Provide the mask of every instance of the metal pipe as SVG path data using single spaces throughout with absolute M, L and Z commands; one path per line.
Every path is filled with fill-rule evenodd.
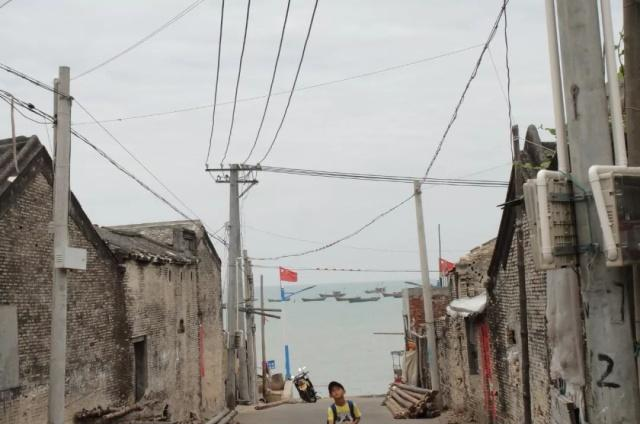
M 558 42 L 558 35 L 556 19 L 555 0 L 545 0 L 546 9 L 547 35 L 553 98 L 554 119 L 556 130 L 556 136 L 557 140 L 556 147 L 559 171 L 565 172 L 569 172 L 569 164 L 565 118 L 561 73 Z
M 604 40 L 605 65 L 607 77 L 607 87 L 612 129 L 615 159 L 615 164 L 621 166 L 628 166 L 621 102 L 617 72 L 613 31 L 610 0 L 600 0 L 601 8 L 601 17 Z

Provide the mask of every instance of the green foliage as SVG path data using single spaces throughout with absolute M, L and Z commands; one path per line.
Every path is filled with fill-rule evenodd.
M 548 128 L 543 126 L 545 125 L 541 124 L 538 127 L 538 129 L 546 131 L 550 134 L 554 136 L 556 136 L 556 129 L 554 128 Z

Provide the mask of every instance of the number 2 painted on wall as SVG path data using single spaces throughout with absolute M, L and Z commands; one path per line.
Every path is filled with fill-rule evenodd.
M 612 358 L 605 354 L 600 353 L 598 356 L 598 360 L 608 363 L 606 369 L 600 378 L 597 382 L 597 386 L 600 387 L 618 388 L 621 386 L 617 383 L 604 381 L 610 375 L 612 371 L 614 366 L 614 362 Z

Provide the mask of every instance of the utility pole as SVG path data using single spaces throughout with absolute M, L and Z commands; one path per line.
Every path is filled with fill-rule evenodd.
M 267 400 L 267 379 L 268 369 L 266 355 L 266 347 L 265 330 L 266 318 L 263 313 L 261 316 L 261 339 L 262 373 L 262 392 L 263 398 L 266 403 Z M 264 310 L 264 279 L 262 273 L 260 276 L 260 306 L 261 310 Z
M 636 0 L 624 0 L 623 4 L 624 20 L 624 73 L 626 128 L 629 166 L 640 166 L 640 3 Z M 636 349 L 640 349 L 640 266 L 634 266 L 633 290 L 634 294 L 635 336 Z M 637 371 L 640 375 L 640 355 L 637 355 Z
M 65 419 L 65 399 L 67 303 L 68 269 L 86 269 L 86 250 L 69 247 L 68 221 L 69 217 L 71 130 L 70 68 L 60 66 L 58 79 L 54 81 L 55 91 L 54 95 L 55 127 L 55 168 L 53 190 L 53 221 L 54 235 L 52 304 L 51 327 L 51 346 L 49 370 L 48 414 L 48 424 L 63 424 Z
M 248 370 L 247 357 L 248 359 L 247 339 L 248 339 L 246 312 L 242 313 L 238 312 L 238 330 L 240 334 L 240 345 L 238 351 L 238 360 L 239 368 L 237 385 L 239 402 L 245 404 L 250 403 Z M 244 275 L 243 257 L 239 257 L 236 262 L 237 266 L 237 283 L 236 287 L 238 291 L 237 297 L 238 301 L 236 308 L 242 307 L 246 311 L 244 284 L 245 280 Z
M 70 83 L 70 71 L 68 67 L 59 67 L 59 78 L 53 83 L 58 93 L 54 93 L 56 114 L 55 137 L 56 142 L 55 153 L 54 193 L 53 206 L 54 244 L 54 264 L 56 252 L 62 251 L 67 248 L 69 239 L 68 232 L 69 201 L 70 191 L 71 110 Z M 54 265 L 53 275 L 51 330 L 51 347 L 49 371 L 48 418 L 48 424 L 62 424 L 64 420 L 65 390 L 67 290 L 67 269 Z
M 251 404 L 256 403 L 257 399 L 256 368 L 256 351 L 255 334 L 256 332 L 254 308 L 254 290 L 253 275 L 251 267 L 251 262 L 247 255 L 247 251 L 243 250 L 244 265 L 245 273 L 245 302 L 247 326 L 247 368 L 248 376 L 249 400 Z
M 238 181 L 238 166 L 231 166 L 229 178 L 230 190 L 230 206 L 229 237 L 227 273 L 228 278 L 227 285 L 227 330 L 229 337 L 229 344 L 227 354 L 227 370 L 226 401 L 227 405 L 230 409 L 234 409 L 236 405 L 236 371 L 237 353 L 234 345 L 236 332 L 238 328 L 237 316 L 238 318 L 237 280 L 236 276 L 237 260 L 240 256 L 240 240 L 239 194 Z
M 441 267 L 442 254 L 441 233 L 441 227 L 439 223 L 438 225 L 438 277 L 439 275 L 438 283 L 438 287 L 443 287 L 443 275 Z
M 425 233 L 420 181 L 414 181 L 414 190 L 419 248 L 424 306 L 426 328 L 427 346 L 427 357 L 431 389 L 438 391 L 440 390 L 440 382 L 436 348 L 436 344 L 435 325 L 433 311 L 432 290 L 429 278 L 429 274 L 427 254 Z
M 255 178 L 240 177 L 240 171 L 246 171 L 250 174 L 258 168 L 253 166 L 233 164 L 228 168 L 207 168 L 206 172 L 229 172 L 229 175 L 219 176 L 215 179 L 217 183 L 226 183 L 230 184 L 229 219 L 229 238 L 227 271 L 227 329 L 229 340 L 229 344 L 227 352 L 227 378 L 225 395 L 227 407 L 233 409 L 237 404 L 238 395 L 244 401 L 248 400 L 247 368 L 246 363 L 247 357 L 244 336 L 240 337 L 239 346 L 236 347 L 237 333 L 244 334 L 245 314 L 239 315 L 239 304 L 243 296 L 243 284 L 238 267 L 242 262 L 241 246 L 240 210 L 239 205 L 240 198 L 254 185 L 258 182 Z M 250 184 L 249 188 L 240 193 L 239 184 Z
M 589 375 L 586 392 L 587 418 L 589 422 L 627 423 L 640 422 L 640 403 L 632 337 L 629 297 L 631 278 L 626 268 L 608 268 L 602 250 L 602 235 L 593 199 L 583 192 L 589 185 L 588 170 L 591 165 L 613 165 L 612 148 L 605 91 L 599 20 L 596 0 L 562 0 L 557 5 L 567 124 L 573 186 L 576 193 L 587 195 L 583 201 L 575 200 L 575 207 L 579 268 L 585 322 L 587 354 L 585 358 Z

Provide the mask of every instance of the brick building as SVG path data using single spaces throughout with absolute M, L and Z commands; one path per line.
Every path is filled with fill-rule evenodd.
M 98 231 L 124 268 L 124 282 L 128 314 L 127 319 L 132 341 L 135 395 L 136 400 L 146 395 L 161 399 L 172 419 L 186 419 L 192 414 L 200 416 L 212 416 L 224 407 L 223 342 L 221 287 L 221 261 L 200 221 L 176 221 L 113 227 L 99 227 Z
M 524 414 L 523 397 L 522 343 L 520 322 L 523 310 L 520 301 L 517 244 L 518 229 L 522 230 L 522 236 L 524 280 L 527 324 L 526 329 L 528 345 L 530 396 L 532 424 L 550 423 L 550 357 L 546 315 L 547 301 L 547 282 L 546 273 L 535 268 L 529 234 L 529 225 L 521 196 L 517 193 L 516 184 L 520 185 L 525 178 L 534 178 L 541 166 L 555 167 L 553 156 L 555 144 L 541 144 L 536 128 L 530 125 L 525 136 L 528 141 L 523 147 L 519 160 L 522 179 L 516 180 L 515 167 L 512 171 L 495 249 L 489 270 L 488 298 L 489 302 L 487 309 L 491 338 L 491 353 L 494 366 L 493 381 L 497 405 L 495 416 L 495 423 L 520 423 Z
M 494 405 L 491 383 L 492 366 L 488 353 L 490 348 L 488 334 L 487 315 L 484 309 L 486 302 L 487 271 L 494 249 L 495 239 L 475 248 L 462 257 L 448 276 L 451 301 L 447 308 L 447 312 L 441 323 L 441 331 L 438 338 L 439 364 L 441 372 L 443 402 L 450 408 L 458 412 L 466 412 L 469 418 L 478 422 L 489 422 Z
M 36 137 L 17 137 L 17 171 L 15 166 L 11 139 L 0 142 L 0 424 L 43 423 L 47 418 L 48 374 L 51 322 L 52 256 L 53 239 L 48 229 L 52 218 L 53 175 L 51 158 Z M 97 233 L 73 194 L 70 200 L 69 232 L 71 246 L 87 249 L 87 271 L 70 271 L 68 290 L 66 386 L 66 421 L 71 422 L 74 413 L 84 408 L 125 403 L 132 400 L 130 348 L 130 334 L 127 326 L 122 275 L 115 257 Z

